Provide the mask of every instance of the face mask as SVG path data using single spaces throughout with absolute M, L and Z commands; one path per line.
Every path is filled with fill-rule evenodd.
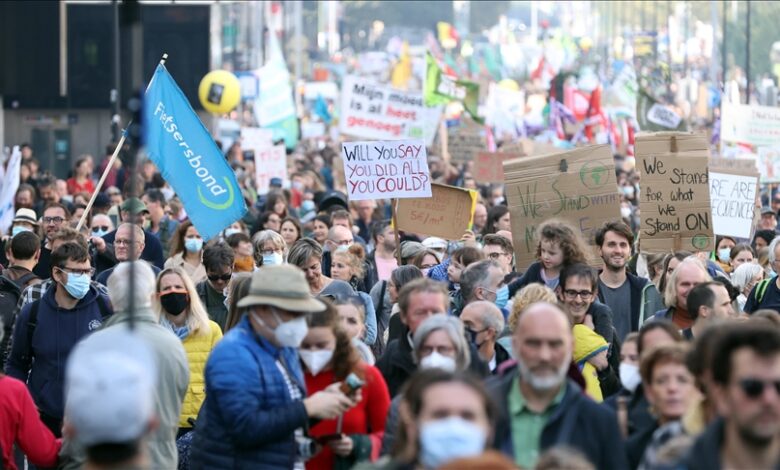
M 499 308 L 504 308 L 508 302 L 509 298 L 508 286 L 504 285 L 497 290 L 496 295 L 495 305 Z
M 624 195 L 625 195 L 629 198 L 633 197 L 635 189 L 633 186 L 622 186 L 621 189 Z
M 283 347 L 289 347 L 298 348 L 308 332 L 308 328 L 305 317 L 301 316 L 287 322 L 282 322 L 275 310 L 276 309 L 272 309 L 272 313 L 277 322 L 277 326 L 273 331 L 277 343 Z M 262 319 L 253 310 L 252 314 L 256 321 L 267 327 Z
M 273 252 L 272 254 L 267 255 L 263 255 L 263 266 L 272 265 L 279 265 L 283 264 L 283 256 L 277 252 Z
M 311 200 L 306 200 L 302 202 L 301 206 L 301 210 L 304 214 L 315 210 L 315 203 Z
M 303 350 L 299 350 L 299 355 L 301 359 L 307 367 L 311 374 L 315 376 L 320 372 L 328 365 L 332 358 L 334 351 L 329 349 L 312 351 L 312 350 Z
M 723 248 L 717 250 L 717 254 L 718 258 L 721 262 L 726 263 L 730 262 L 731 258 L 730 257 L 731 248 Z
M 500 206 L 504 199 L 504 197 L 497 197 L 493 199 L 493 205 L 496 206 Z
M 420 360 L 420 367 L 424 369 L 437 368 L 450 372 L 454 372 L 456 368 L 456 364 L 454 359 L 443 355 L 435 351 L 433 353 L 425 357 Z
M 171 292 L 160 295 L 160 302 L 163 309 L 168 313 L 172 315 L 177 316 L 184 312 L 189 305 L 189 302 L 187 293 L 179 292 Z
M 483 331 L 476 331 L 468 329 L 466 329 L 466 332 L 469 336 L 469 340 L 472 345 L 478 350 L 481 345 L 477 340 L 477 336 Z
M 300 181 L 294 181 L 291 183 L 291 187 L 296 190 L 298 191 L 302 191 L 304 188 L 304 184 Z
M 82 274 L 67 273 L 67 282 L 64 287 L 69 295 L 74 298 L 79 300 L 85 297 L 90 287 L 90 279 L 88 275 Z
M 233 228 L 229 228 L 224 230 L 224 238 L 226 239 L 230 236 L 241 232 L 241 230 L 239 229 Z
M 200 238 L 186 238 L 185 241 L 185 249 L 187 252 L 194 253 L 201 251 L 203 244 L 203 240 Z
M 624 218 L 630 218 L 632 213 L 631 208 L 627 207 L 621 207 L 621 217 Z
M 621 363 L 619 366 L 619 375 L 622 386 L 633 393 L 637 387 L 641 382 L 641 377 L 638 366 L 636 365 L 625 363 Z
M 92 234 L 94 236 L 102 238 L 104 236 L 109 232 L 101 229 L 97 230 L 99 231 L 93 231 Z
M 457 416 L 453 416 L 444 419 L 428 422 L 422 425 L 420 431 L 420 461 L 426 469 L 437 468 L 449 461 L 460 458 L 473 457 L 481 454 L 484 450 L 487 434 L 477 425 Z
M 29 228 L 21 226 L 14 226 L 12 229 L 12 237 L 16 236 L 18 234 L 23 232 L 27 232 L 31 231 Z

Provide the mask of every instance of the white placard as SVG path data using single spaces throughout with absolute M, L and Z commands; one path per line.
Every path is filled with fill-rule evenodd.
M 255 155 L 254 160 L 255 164 L 256 186 L 258 194 L 268 194 L 271 178 L 277 177 L 282 179 L 282 183 L 284 187 L 288 186 L 286 151 L 285 145 L 279 145 L 259 149 L 255 149 Z
M 648 110 L 647 117 L 648 121 L 660 126 L 670 129 L 676 129 L 679 125 L 681 121 L 681 117 L 669 108 L 660 104 L 656 103 Z
M 272 141 L 273 134 L 272 130 L 268 129 L 248 127 L 243 127 L 241 130 L 241 146 L 242 150 L 251 150 L 256 152 L 261 149 L 273 146 L 273 139 Z
M 756 193 L 758 182 L 757 176 L 747 176 L 713 172 L 709 172 L 710 198 L 712 210 L 713 229 L 715 234 L 750 239 L 756 205 Z
M 425 145 L 432 145 L 443 107 L 428 107 L 424 105 L 422 93 L 401 91 L 390 87 L 374 84 L 364 78 L 353 76 L 346 76 L 343 83 L 341 97 L 341 114 L 339 122 L 339 130 L 343 134 L 360 138 L 382 140 L 405 139 L 423 139 Z
M 350 142 L 342 143 L 342 156 L 349 200 L 358 200 L 431 197 L 431 182 L 425 145 L 422 140 Z

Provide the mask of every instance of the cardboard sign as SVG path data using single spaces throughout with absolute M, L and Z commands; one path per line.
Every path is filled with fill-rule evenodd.
M 780 108 L 766 106 L 734 104 L 724 100 L 722 105 L 721 118 L 721 138 L 723 142 L 746 143 L 756 146 L 771 146 L 776 145 L 780 136 Z
M 258 194 L 268 194 L 270 183 L 271 178 L 277 177 L 282 179 L 283 186 L 289 186 L 286 161 L 286 149 L 284 144 L 268 147 L 255 150 L 255 163 L 256 187 Z
M 606 145 L 584 147 L 547 155 L 532 156 L 504 162 L 506 191 L 511 217 L 513 242 L 518 270 L 525 270 L 536 258 L 537 241 L 535 235 L 537 227 L 546 220 L 553 218 L 566 220 L 579 229 L 587 241 L 593 244 L 593 231 L 608 221 L 620 219 L 620 197 L 617 189 L 614 161 L 610 146 Z M 597 259 L 595 248 L 589 258 L 595 263 Z
M 348 200 L 366 200 L 371 199 L 431 197 L 431 181 L 425 146 L 422 140 L 402 140 L 394 141 L 347 142 L 342 144 L 342 157 L 347 186 Z
M 485 131 L 481 126 L 472 124 L 466 126 L 450 128 L 448 131 L 448 150 L 451 163 L 463 163 L 471 161 L 476 157 L 477 153 L 487 150 L 487 143 Z
M 431 188 L 433 197 L 425 198 L 402 199 L 398 201 L 396 213 L 397 229 L 452 240 L 460 239 L 466 230 L 470 229 L 473 219 L 474 210 L 476 203 L 476 192 L 455 187 L 433 183 Z
M 747 239 L 752 238 L 752 230 L 756 212 L 756 202 L 758 186 L 758 175 L 755 171 L 751 174 L 746 172 L 741 174 L 733 170 L 716 170 L 712 165 L 709 175 L 713 228 L 715 234 Z
M 476 155 L 472 172 L 475 181 L 479 183 L 504 183 L 504 177 L 503 162 L 512 159 L 524 156 L 516 153 L 507 153 L 499 152 L 495 153 L 489 152 L 480 152 Z
M 430 146 L 435 136 L 443 107 L 428 107 L 424 105 L 422 93 L 401 91 L 389 87 L 373 84 L 368 80 L 355 76 L 346 76 L 343 83 L 341 98 L 341 114 L 339 122 L 339 130 L 343 134 L 360 138 L 382 140 L 405 139 L 422 139 L 426 145 Z
M 709 161 L 709 144 L 704 136 L 687 133 L 653 133 L 638 136 L 636 140 L 636 150 L 637 168 L 641 176 L 641 187 L 640 210 L 641 215 L 640 244 L 643 253 L 657 253 L 681 250 L 695 251 L 711 251 L 714 247 L 714 239 L 708 165 Z

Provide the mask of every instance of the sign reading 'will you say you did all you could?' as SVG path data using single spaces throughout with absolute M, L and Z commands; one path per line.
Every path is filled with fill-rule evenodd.
M 713 224 L 711 212 L 709 172 L 709 145 L 705 136 L 688 133 L 668 133 L 662 132 L 637 136 L 636 143 L 637 166 L 641 175 L 641 186 L 640 211 L 641 215 L 640 244 L 642 252 L 655 253 L 683 250 L 694 251 L 711 251 L 714 247 Z
M 422 140 L 401 140 L 393 141 L 347 142 L 342 144 L 342 158 L 349 200 L 361 200 L 399 198 L 431 197 L 431 181 L 427 161 L 426 148 Z
M 548 219 L 555 218 L 567 221 L 580 231 L 592 246 L 594 231 L 606 222 L 620 218 L 620 199 L 617 188 L 613 155 L 608 145 L 593 145 L 562 152 L 521 158 L 504 162 L 506 191 L 511 217 L 513 240 L 518 270 L 525 270 L 536 258 L 537 241 L 535 236 L 538 226 Z M 587 260 L 597 266 L 600 261 L 594 247 Z

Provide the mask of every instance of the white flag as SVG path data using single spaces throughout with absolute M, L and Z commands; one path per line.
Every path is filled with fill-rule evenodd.
M 18 146 L 14 146 L 11 157 L 6 168 L 4 181 L 0 190 L 0 234 L 7 234 L 12 224 L 15 213 L 14 207 L 15 201 L 15 195 L 20 183 L 20 171 L 22 156 Z

